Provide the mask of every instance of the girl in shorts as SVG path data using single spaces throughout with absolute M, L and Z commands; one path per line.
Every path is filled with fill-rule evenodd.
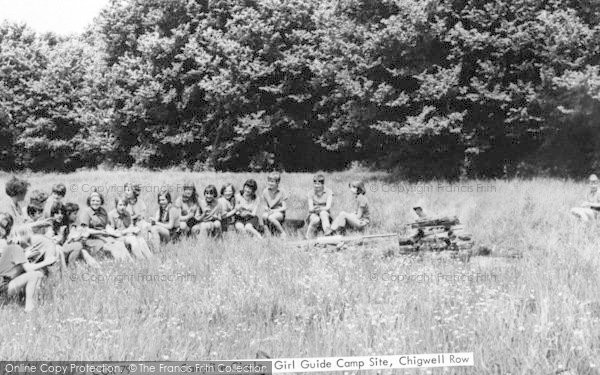
M 150 229 L 152 241 L 155 249 L 159 249 L 161 243 L 167 243 L 178 238 L 180 227 L 179 222 L 180 210 L 172 204 L 172 200 L 170 192 L 166 190 L 162 190 L 157 196 L 159 207 L 154 218 L 151 219 L 151 229 Z
M 334 220 L 331 226 L 332 232 L 342 231 L 348 228 L 360 230 L 364 229 L 370 223 L 369 207 L 368 202 L 365 196 L 366 193 L 363 181 L 354 181 L 349 184 L 349 186 L 355 200 L 355 212 L 341 212 Z
M 279 173 L 274 172 L 269 174 L 267 181 L 268 186 L 263 190 L 262 195 L 263 200 L 266 206 L 266 210 L 263 214 L 263 222 L 266 223 L 268 228 L 284 237 L 287 236 L 282 225 L 285 219 L 285 217 L 287 206 L 286 202 L 288 197 L 286 192 L 280 188 L 279 183 L 281 178 Z
M 234 226 L 235 222 L 236 207 L 236 190 L 233 184 L 227 183 L 221 187 L 220 194 L 219 203 L 221 204 L 223 212 L 221 223 L 222 225 L 222 231 L 227 231 L 229 226 Z
M 150 259 L 152 255 L 146 241 L 140 234 L 140 228 L 134 225 L 130 214 L 127 210 L 127 200 L 124 196 L 120 196 L 115 199 L 115 209 L 108 213 L 108 223 L 107 230 L 119 237 L 120 240 L 124 242 L 126 246 L 130 248 L 132 253 L 135 257 L 140 259 L 145 258 Z
M 244 184 L 240 194 L 237 198 L 236 205 L 235 227 L 238 231 L 247 233 L 258 238 L 262 238 L 261 234 L 258 232 L 257 228 L 259 228 L 259 222 L 257 214 L 259 205 L 259 201 L 256 196 L 257 184 L 255 180 L 249 179 Z
M 308 195 L 308 208 L 309 210 L 308 225 L 306 236 L 307 238 L 311 238 L 315 236 L 319 226 L 321 226 L 325 235 L 331 235 L 331 230 L 330 226 L 331 214 L 330 212 L 333 198 L 333 192 L 324 186 L 325 180 L 324 176 L 321 174 L 317 174 L 313 179 L 313 190 L 310 191 Z
M 220 203 L 217 198 L 217 188 L 213 185 L 208 185 L 204 191 L 204 199 L 199 202 L 199 208 L 196 215 L 196 219 L 199 223 L 193 227 L 194 233 L 206 236 L 219 236 L 221 233 L 221 219 L 223 215 L 222 205 Z
M 190 181 L 186 181 L 183 185 L 183 195 L 177 198 L 174 204 L 180 211 L 179 225 L 182 233 L 188 235 L 192 233 L 191 229 L 198 223 L 196 216 L 198 209 L 199 202 L 198 201 L 198 194 L 194 183 Z

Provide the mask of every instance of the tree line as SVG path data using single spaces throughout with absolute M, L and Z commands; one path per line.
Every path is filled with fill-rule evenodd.
M 160 168 L 177 166 L 193 170 L 328 170 L 346 168 L 353 162 L 389 170 L 409 178 L 493 177 L 540 174 L 578 176 L 600 166 L 598 118 L 600 94 L 600 3 L 588 0 L 124 0 L 112 0 L 82 35 L 37 34 L 25 25 L 6 23 L 0 25 L 0 169 L 71 170 L 103 164 Z

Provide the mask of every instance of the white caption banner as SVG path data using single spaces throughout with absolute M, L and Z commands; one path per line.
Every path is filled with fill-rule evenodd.
M 474 366 L 473 352 L 466 353 L 448 353 L 424 354 L 373 356 L 331 357 L 299 358 L 293 358 L 271 359 L 273 365 L 272 370 L 272 374 L 283 373 L 311 372 L 346 371 L 371 370 L 400 369 L 444 367 Z

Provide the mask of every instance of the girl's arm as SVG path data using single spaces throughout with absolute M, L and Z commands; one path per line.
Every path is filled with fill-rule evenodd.
M 251 211 L 249 215 L 255 217 L 256 217 L 258 212 L 259 206 L 259 199 L 255 199 L 255 201 L 253 205 L 253 209 Z
M 121 236 L 121 231 L 117 230 L 113 225 L 113 224 L 109 222 L 106 227 L 105 229 L 106 233 L 116 236 Z
M 54 231 L 52 226 L 51 226 L 47 228 L 44 233 L 44 236 L 51 238 L 53 238 L 55 236 Z
M 44 260 L 40 262 L 36 263 L 31 263 L 27 262 L 22 265 L 25 272 L 32 272 L 53 264 L 55 263 L 58 258 L 54 252 L 49 252 L 44 255 Z
M 324 210 L 329 211 L 331 208 L 332 204 L 332 200 L 333 194 L 331 194 L 333 193 L 329 194 L 327 199 L 325 207 L 321 210 Z
M 228 218 L 234 216 L 236 212 L 236 208 L 235 205 L 232 205 L 232 209 L 230 211 L 224 212 L 226 213 L 222 216 L 225 218 Z M 223 208 L 225 209 L 226 207 L 224 206 Z
M 315 210 L 312 198 L 311 193 L 309 193 L 308 198 L 308 209 L 309 213 L 315 213 Z
M 272 210 L 271 207 L 273 207 L 277 202 L 277 197 L 276 195 L 275 199 L 270 199 L 268 191 L 268 189 L 264 189 L 262 193 L 262 197 L 264 200 L 266 204 L 266 207 L 267 211 L 271 211 Z
M 188 209 L 188 214 L 186 215 L 180 215 L 180 220 L 183 221 L 187 221 L 192 218 L 195 217 L 198 211 L 198 206 L 196 205 L 192 206 Z M 181 210 L 181 207 L 178 208 Z
M 277 212 L 284 213 L 287 209 L 287 197 L 283 191 L 282 190 L 279 196 L 279 200 L 281 204 L 281 206 L 272 210 L 273 212 Z
M 169 230 L 171 230 L 176 227 L 175 226 L 176 215 L 178 215 L 177 208 L 172 207 L 169 212 L 169 221 L 168 223 L 164 223 L 158 222 L 156 223 L 158 224 Z

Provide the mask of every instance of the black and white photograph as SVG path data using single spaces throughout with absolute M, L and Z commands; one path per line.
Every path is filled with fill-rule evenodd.
M 412 375 L 600 375 L 600 0 L 0 0 L 0 374 L 71 375 L 269 374 Z

